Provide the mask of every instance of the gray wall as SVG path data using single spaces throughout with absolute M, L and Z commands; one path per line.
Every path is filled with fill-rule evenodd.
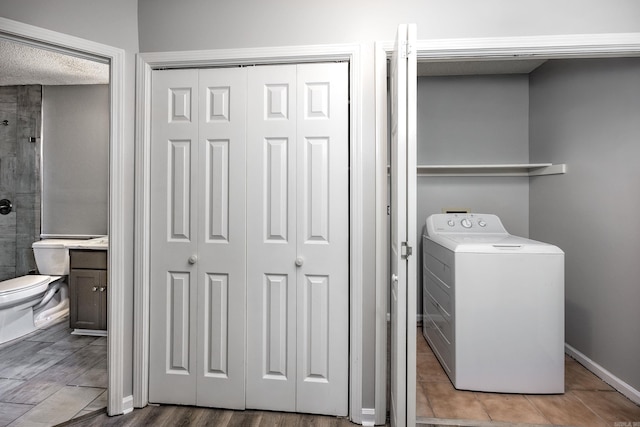
M 567 175 L 532 178 L 530 189 L 530 234 L 532 238 L 555 243 L 566 252 L 566 342 L 636 389 L 640 391 L 640 340 L 638 336 L 640 293 L 640 222 L 637 215 L 640 210 L 640 169 L 637 164 L 640 156 L 640 58 L 627 59 L 577 60 L 547 63 L 531 75 L 530 157 L 532 161 L 548 161 L 567 164 Z
M 418 79 L 418 126 L 417 133 L 418 143 L 417 164 L 480 164 L 529 163 L 529 139 L 528 132 L 529 112 L 528 75 L 486 75 L 481 76 L 423 77 Z M 429 214 L 442 212 L 443 208 L 469 208 L 473 212 L 491 213 L 499 215 L 511 234 L 528 236 L 528 179 L 520 177 L 420 177 L 418 185 L 418 230 L 421 234 L 425 219 Z
M 77 85 L 75 86 L 47 86 L 43 88 L 43 138 L 42 235 L 107 235 L 108 215 L 109 115 L 109 85 Z
M 136 0 L 85 1 L 87 0 L 0 0 L 0 16 L 24 23 L 78 37 L 122 49 L 126 52 L 124 131 L 125 145 L 123 154 L 126 160 L 123 171 L 125 187 L 124 198 L 127 206 L 134 206 L 134 133 L 135 111 L 135 54 L 139 52 L 138 45 L 138 9 Z M 129 209 L 124 221 L 125 233 L 124 252 L 125 268 L 124 299 L 125 329 L 119 332 L 123 334 L 125 345 L 132 348 L 133 332 L 133 228 L 134 216 L 133 209 Z M 132 372 L 133 353 L 129 351 L 124 354 L 123 384 L 125 396 L 132 394 L 133 385 Z
M 0 125 L 0 198 L 12 201 L 13 211 L 6 215 L 0 215 L 0 281 L 23 275 L 36 269 L 31 244 L 40 238 L 40 138 L 30 142 L 30 138 L 39 136 L 41 120 L 41 87 L 37 85 L 0 87 L 0 121 L 8 120 L 8 126 Z

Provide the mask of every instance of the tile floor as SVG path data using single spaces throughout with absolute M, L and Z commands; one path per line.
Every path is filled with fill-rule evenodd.
M 106 337 L 71 336 L 67 318 L 63 322 L 35 332 L 17 340 L 0 345 L 0 426 L 26 426 L 35 427 L 52 426 L 107 406 L 107 344 Z
M 565 356 L 565 395 L 523 395 L 460 391 L 454 388 L 423 336 L 418 328 L 417 339 L 417 400 L 416 404 L 418 421 L 425 424 L 443 424 L 437 419 L 458 420 L 466 420 L 459 425 L 482 425 L 487 422 L 501 422 L 506 424 L 567 425 L 584 427 L 593 426 L 627 427 L 640 426 L 640 407 L 612 388 L 570 357 Z

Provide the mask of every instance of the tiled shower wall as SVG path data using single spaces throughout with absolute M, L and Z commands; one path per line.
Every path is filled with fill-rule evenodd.
M 42 88 L 38 84 L 28 86 L 10 86 L 0 87 L 0 199 L 9 199 L 13 205 L 13 211 L 6 215 L 0 215 L 0 281 L 26 274 L 36 268 L 31 248 L 31 244 L 40 238 L 40 139 Z M 7 125 L 2 124 L 6 119 Z

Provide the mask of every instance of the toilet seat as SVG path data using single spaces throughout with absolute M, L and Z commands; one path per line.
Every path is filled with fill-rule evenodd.
M 39 295 L 43 294 L 52 280 L 52 276 L 38 275 L 27 275 L 0 282 L 0 306 L 8 305 L 12 305 Z

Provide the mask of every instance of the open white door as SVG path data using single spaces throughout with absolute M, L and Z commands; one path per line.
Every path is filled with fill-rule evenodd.
M 415 26 L 403 24 L 399 26 L 391 64 L 391 178 L 391 367 L 391 389 L 390 408 L 391 426 L 415 426 L 415 376 L 416 360 L 415 356 L 416 334 L 416 276 L 415 255 L 411 254 L 416 247 L 416 80 L 416 64 L 415 53 L 411 53 L 411 43 L 415 38 Z

